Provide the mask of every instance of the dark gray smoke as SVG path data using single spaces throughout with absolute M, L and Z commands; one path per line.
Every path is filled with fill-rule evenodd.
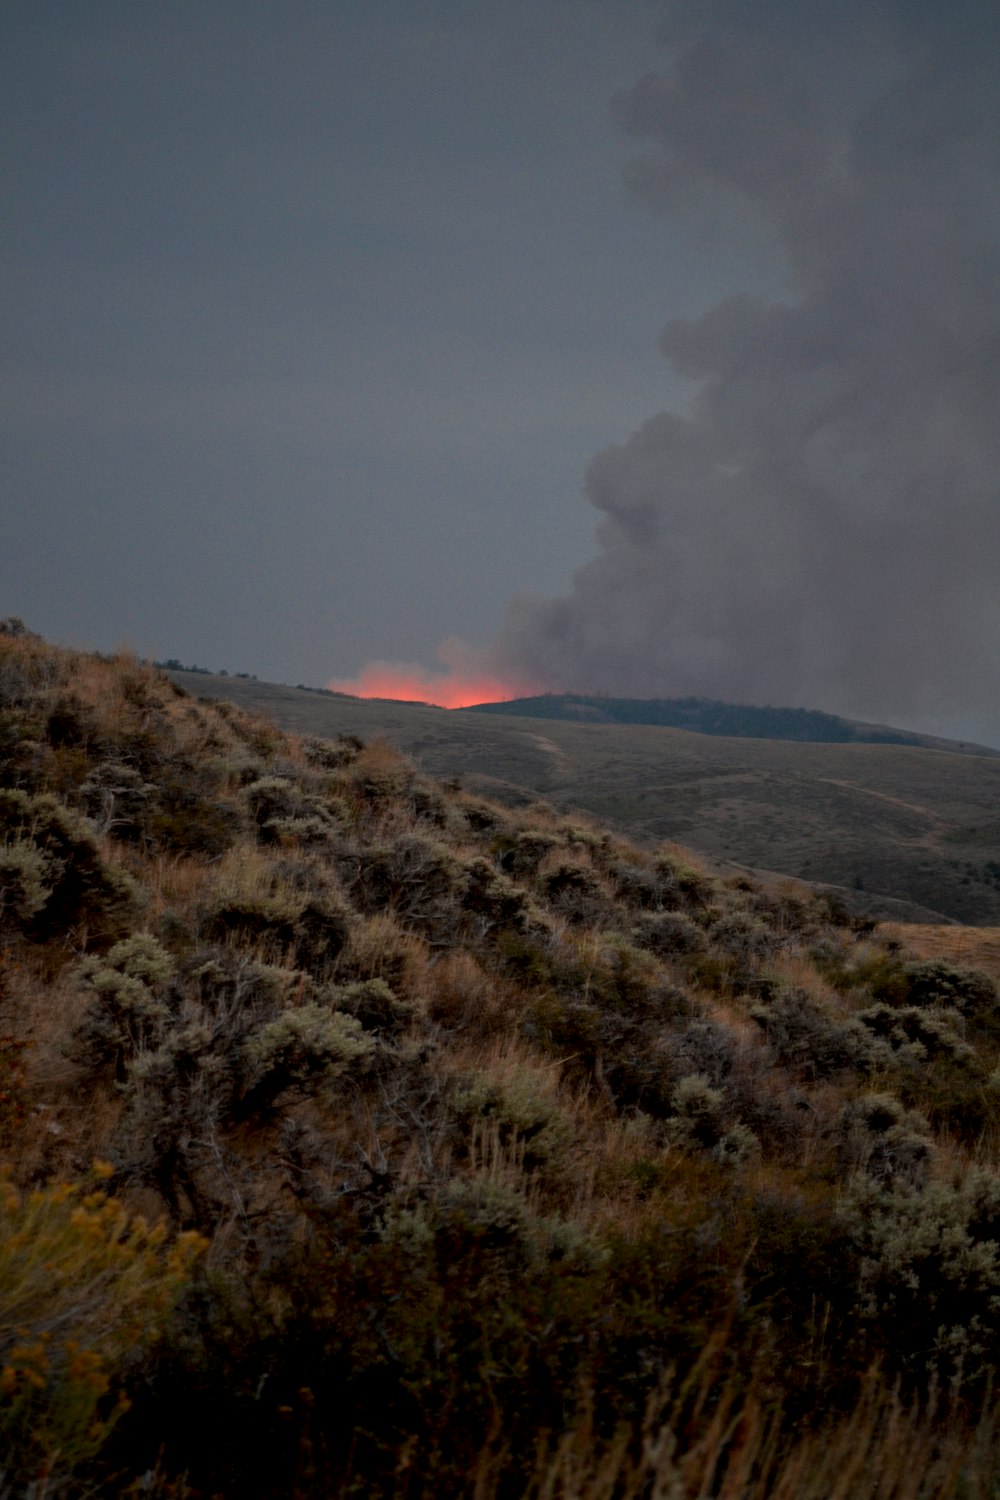
M 586 472 L 586 495 L 601 514 L 598 555 L 576 574 L 568 598 L 516 598 L 491 659 L 551 687 L 649 696 L 687 694 L 820 706 L 864 717 L 901 720 L 1000 741 L 1000 12 L 983 3 L 747 4 L 745 0 L 695 0 L 670 8 L 665 71 L 642 79 L 612 103 L 617 123 L 646 146 L 629 175 L 634 195 L 656 208 L 772 235 L 787 269 L 788 299 L 772 302 L 737 292 L 695 320 L 668 322 L 661 345 L 672 366 L 698 383 L 689 416 L 655 415 L 624 443 L 598 454 Z

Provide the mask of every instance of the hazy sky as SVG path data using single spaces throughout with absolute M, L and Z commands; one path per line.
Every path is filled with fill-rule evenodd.
M 441 659 L 504 684 L 647 694 L 686 692 L 825 707 L 1000 741 L 1000 29 L 992 2 L 704 0 L 269 0 L 7 0 L 0 15 L 0 99 L 4 183 L 0 608 L 51 637 L 314 684 L 351 678 L 376 658 L 440 669 Z

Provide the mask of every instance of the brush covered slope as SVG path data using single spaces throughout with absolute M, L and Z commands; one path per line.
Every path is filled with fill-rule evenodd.
M 358 699 L 238 678 L 185 673 L 170 675 L 195 695 L 214 694 L 271 717 L 292 733 L 385 737 L 416 758 L 424 770 L 445 780 L 458 774 L 467 788 L 517 807 L 542 797 L 568 815 L 579 809 L 634 841 L 653 846 L 668 840 L 692 846 L 711 860 L 841 888 L 842 898 L 851 908 L 889 920 L 1000 925 L 1000 754 L 946 742 L 924 745 L 810 743 L 710 735 L 651 725 L 577 722 Z
M 201 703 L 137 660 L 69 654 L 9 624 L 0 634 L 0 1140 L 5 1161 L 0 1226 L 0 1488 L 4 1495 L 636 1497 L 988 1497 L 998 1481 L 994 1388 L 1000 1336 L 1000 1006 L 992 978 L 948 960 L 922 960 L 802 889 L 711 877 L 675 845 L 646 850 L 540 805 L 515 812 L 427 779 L 387 744 L 290 737 L 224 703 Z

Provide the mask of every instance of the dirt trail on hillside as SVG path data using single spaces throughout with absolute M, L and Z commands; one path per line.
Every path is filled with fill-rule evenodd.
M 573 763 L 569 755 L 559 746 L 550 739 L 538 734 L 531 733 L 524 736 L 551 758 L 554 766 L 560 774 L 566 774 L 572 771 Z
M 826 777 L 815 778 L 822 783 L 835 786 L 897 806 L 922 816 L 931 824 L 942 827 L 945 820 L 925 805 L 913 803 L 887 793 L 875 791 L 858 783 L 845 779 Z

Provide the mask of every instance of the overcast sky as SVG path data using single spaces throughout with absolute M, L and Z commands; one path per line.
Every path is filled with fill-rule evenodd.
M 720 0 L 200 0 L 6 0 L 0 21 L 3 182 L 3 496 L 0 607 L 52 638 L 312 684 L 351 679 L 375 659 L 442 668 L 503 684 L 656 695 L 684 692 L 823 707 L 1000 741 L 1000 605 L 997 24 L 994 5 Z

